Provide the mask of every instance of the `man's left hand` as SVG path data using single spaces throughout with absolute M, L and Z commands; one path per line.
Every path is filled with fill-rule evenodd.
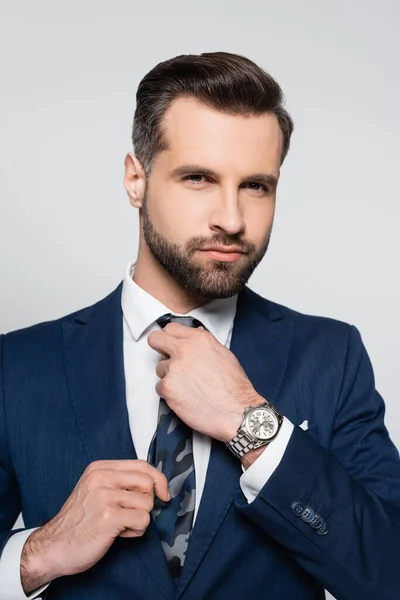
M 160 397 L 164 398 L 173 412 L 192 429 L 224 442 L 233 438 L 242 421 L 244 409 L 253 404 L 260 404 L 265 401 L 255 390 L 236 357 L 209 332 L 202 328 L 192 328 L 176 323 L 170 323 L 163 330 L 151 332 L 148 338 L 148 345 L 166 357 L 157 364 L 156 373 L 160 379 L 155 388 Z

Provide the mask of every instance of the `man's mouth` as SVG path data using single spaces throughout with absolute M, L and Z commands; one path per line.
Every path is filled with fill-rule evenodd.
M 235 262 L 239 260 L 245 253 L 242 249 L 237 247 L 231 246 L 212 246 L 199 250 L 207 256 L 216 260 L 227 262 Z

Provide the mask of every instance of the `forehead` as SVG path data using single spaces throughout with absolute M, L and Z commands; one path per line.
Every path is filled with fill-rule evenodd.
M 227 114 L 210 107 L 191 97 L 180 97 L 172 102 L 165 114 L 162 126 L 169 148 L 160 154 L 160 160 L 167 166 L 174 166 L 178 163 L 194 163 L 222 170 L 241 163 L 241 170 L 268 170 L 277 174 L 279 170 L 282 145 L 282 135 L 277 118 L 273 114 L 267 113 L 255 116 L 248 116 Z

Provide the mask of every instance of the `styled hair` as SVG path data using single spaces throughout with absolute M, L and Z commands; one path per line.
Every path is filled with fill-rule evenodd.
M 289 150 L 290 140 L 293 129 L 293 122 L 288 112 L 283 108 L 284 96 L 278 83 L 264 70 L 248 58 L 235 54 L 224 52 L 214 52 L 197 55 L 181 55 L 159 63 L 144 76 L 138 87 L 136 97 L 136 108 L 133 122 L 132 139 L 135 153 L 144 168 L 146 175 L 149 175 L 156 155 L 168 147 L 162 127 L 162 121 L 166 111 L 173 100 L 181 96 L 193 97 L 210 107 L 225 113 L 235 115 L 252 116 L 270 113 L 276 115 L 283 137 L 281 163 Z

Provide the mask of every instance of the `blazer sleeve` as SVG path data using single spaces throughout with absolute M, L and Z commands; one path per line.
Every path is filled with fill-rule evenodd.
M 339 600 L 352 600 L 359 598 L 365 600 L 398 600 L 400 585 L 400 465 L 399 454 L 390 439 L 384 424 L 384 402 L 376 390 L 372 366 L 357 329 L 350 327 L 346 358 L 340 395 L 337 401 L 335 422 L 329 450 L 318 444 L 307 431 L 295 427 L 282 460 L 254 501 L 248 503 L 240 491 L 235 500 L 236 507 L 270 536 L 280 543 L 298 564 L 309 573 Z M 328 401 L 319 397 L 316 402 Z
M 0 335 L 0 557 L 7 542 L 10 536 L 22 529 L 12 530 L 17 518 L 21 511 L 21 499 L 17 480 L 12 465 L 9 450 L 7 436 L 7 421 L 5 411 L 5 388 L 3 372 L 3 361 L 4 335 Z

